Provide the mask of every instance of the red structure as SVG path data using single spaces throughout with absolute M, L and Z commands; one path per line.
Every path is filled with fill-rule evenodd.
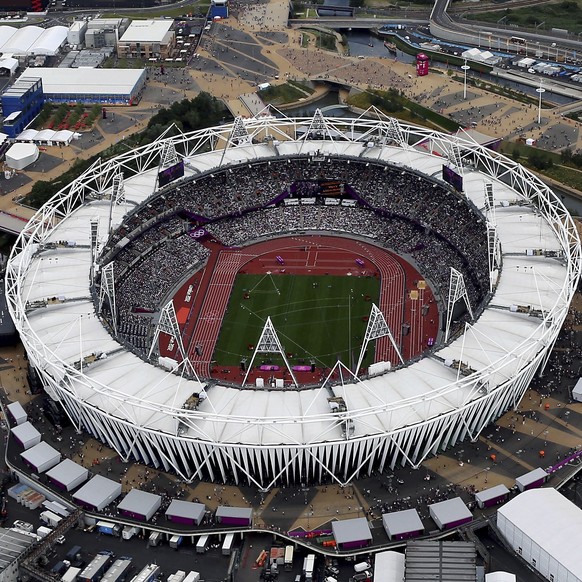
M 423 53 L 419 53 L 416 58 L 416 70 L 417 76 L 424 76 L 428 74 L 429 70 L 429 57 Z

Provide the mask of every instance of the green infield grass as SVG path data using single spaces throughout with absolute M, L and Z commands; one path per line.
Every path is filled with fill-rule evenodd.
M 357 362 L 373 301 L 378 304 L 380 281 L 371 277 L 291 275 L 262 275 L 238 274 L 235 280 L 214 355 L 217 365 L 238 366 L 242 358 L 250 359 L 258 342 L 266 320 L 270 316 L 281 343 L 286 353 L 291 355 L 290 364 L 309 364 L 312 358 L 318 366 L 332 367 L 339 359 L 351 368 Z M 282 359 L 275 354 L 257 354 L 256 365 L 266 362 L 280 365 Z M 369 365 L 373 359 L 373 345 L 371 342 L 363 365 Z

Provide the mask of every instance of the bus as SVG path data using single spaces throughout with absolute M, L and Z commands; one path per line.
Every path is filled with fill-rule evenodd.
M 231 554 L 233 544 L 234 540 L 234 533 L 230 533 L 225 536 L 224 541 L 222 547 L 222 555 L 227 556 Z
M 515 36 L 513 36 L 509 39 L 509 43 L 514 44 L 520 45 L 524 45 L 526 44 L 526 40 L 523 38 Z
M 284 567 L 285 571 L 292 571 L 293 567 L 294 546 L 290 545 L 285 546 L 284 563 Z

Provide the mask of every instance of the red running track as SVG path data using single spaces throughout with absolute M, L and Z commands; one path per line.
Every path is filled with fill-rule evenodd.
M 381 284 L 379 306 L 406 361 L 427 349 L 428 338 L 436 337 L 439 317 L 432 292 L 428 286 L 424 287 L 421 275 L 404 259 L 388 251 L 364 242 L 343 237 L 306 235 L 283 237 L 240 248 L 226 248 L 216 244 L 210 244 L 211 254 L 205 268 L 191 277 L 174 296 L 174 303 L 183 336 L 184 346 L 199 376 L 222 378 L 234 381 L 241 380 L 238 370 L 227 369 L 213 370 L 211 361 L 235 278 L 238 273 L 253 273 L 320 274 L 363 276 L 379 276 Z M 375 361 L 398 362 L 397 354 L 388 337 L 383 337 L 376 341 Z M 176 357 L 177 348 L 166 337 L 159 342 L 162 355 Z M 402 336 L 404 323 L 409 324 L 409 333 Z M 364 260 L 364 266 L 358 266 L 355 262 L 356 257 Z M 279 254 L 286 263 L 280 266 L 276 259 Z M 304 381 L 313 381 L 312 377 Z

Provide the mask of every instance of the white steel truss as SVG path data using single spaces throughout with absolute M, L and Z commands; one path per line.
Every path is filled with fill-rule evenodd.
M 176 150 L 174 141 L 165 141 L 164 146 L 161 153 L 160 160 L 160 169 L 168 168 L 178 162 L 178 156 Z
M 114 334 L 117 335 L 117 312 L 115 292 L 114 266 L 114 262 L 110 262 L 101 269 L 101 277 L 99 293 L 99 303 L 98 307 L 99 313 L 101 316 L 103 307 L 106 298 L 108 299 L 111 316 L 112 325 Z
M 489 289 L 492 293 L 496 278 L 496 277 L 501 266 L 501 254 L 497 228 L 496 224 L 487 223 L 488 260 L 489 266 Z
M 298 383 L 281 344 L 271 319 L 269 315 L 266 320 L 262 331 L 256 346 L 255 346 L 251 360 L 247 368 L 243 381 L 243 385 L 246 384 L 247 379 L 257 354 L 260 353 L 264 353 L 279 354 L 290 374 L 294 384 L 298 387 Z
M 448 298 L 447 305 L 446 325 L 445 332 L 445 342 L 448 341 L 455 304 L 461 299 L 463 299 L 469 313 L 471 319 L 473 319 L 473 314 L 464 280 L 463 274 L 452 267 L 450 269 L 450 277 Z
M 364 355 L 368 347 L 369 342 L 380 338 L 381 337 L 388 336 L 389 340 L 396 352 L 401 363 L 404 363 L 403 357 L 383 314 L 379 308 L 373 303 L 367 325 L 365 334 L 356 369 L 356 373 L 358 372 L 364 358 Z
M 446 347 L 464 358 L 468 377 L 459 373 L 461 366 L 448 370 L 451 380 L 423 376 L 430 388 L 417 397 L 388 401 L 370 387 L 355 382 L 338 387 L 329 381 L 324 388 L 285 391 L 281 408 L 267 406 L 267 415 L 260 409 L 221 408 L 213 393 L 219 386 L 207 388 L 189 379 L 176 378 L 171 398 L 160 401 L 157 385 L 149 393 L 125 391 L 126 376 L 113 369 L 111 374 L 96 376 L 90 362 L 77 369 L 63 348 L 68 340 L 54 334 L 38 333 L 38 321 L 27 308 L 28 297 L 39 278 L 38 246 L 50 240 L 90 240 L 90 217 L 84 229 L 67 217 L 94 216 L 90 205 L 112 187 L 114 177 L 123 171 L 125 181 L 156 174 L 166 141 L 171 141 L 188 161 L 191 173 L 219 167 L 220 151 L 227 147 L 233 124 L 160 139 L 108 160 L 98 160 L 83 174 L 69 183 L 38 211 L 18 237 L 7 266 L 6 293 L 8 308 L 30 359 L 51 396 L 60 400 L 76 428 L 83 428 L 125 457 L 130 454 L 157 467 L 176 471 L 186 480 L 200 478 L 261 484 L 317 482 L 329 476 L 336 482 L 344 482 L 354 475 L 408 463 L 415 467 L 422 459 L 467 437 L 474 438 L 493 420 L 518 403 L 534 375 L 544 369 L 581 276 L 582 254 L 577 227 L 561 201 L 537 176 L 507 157 L 462 138 L 383 118 L 324 118 L 331 139 L 313 139 L 304 133 L 315 118 L 258 118 L 244 121 L 253 143 L 259 143 L 266 134 L 301 156 L 319 151 L 330 157 L 361 146 L 361 136 L 377 144 L 398 125 L 406 144 L 422 144 L 402 151 L 394 144 L 378 151 L 378 160 L 395 160 L 429 176 L 438 174 L 443 154 L 455 144 L 460 158 L 470 156 L 476 170 L 466 185 L 478 207 L 482 205 L 484 181 L 494 183 L 496 198 L 515 200 L 540 218 L 543 228 L 554 236 L 543 247 L 560 250 L 563 274 L 556 278 L 544 274 L 545 257 L 535 257 L 537 268 L 519 273 L 530 280 L 539 297 L 536 317 L 503 311 L 505 317 L 526 318 L 530 331 L 509 347 L 499 339 L 497 352 L 489 350 L 490 337 L 477 319 L 463 336 Z M 318 409 L 318 400 L 339 391 L 352 398 L 344 415 L 353 421 L 355 430 L 349 439 L 342 437 L 336 414 Z M 186 381 L 189 395 L 207 393 L 204 407 L 186 409 L 177 392 Z M 230 149 L 230 163 L 266 155 L 250 144 Z M 483 343 L 480 355 L 487 353 L 488 360 L 477 365 L 470 361 L 471 350 L 462 348 L 466 339 Z M 415 363 L 381 379 L 387 386 L 393 377 L 402 382 Z M 145 363 L 137 374 L 144 379 L 160 370 Z M 67 333 L 90 326 L 74 318 L 66 327 Z M 132 199 L 138 188 L 126 188 L 126 196 L 133 205 L 148 200 L 147 193 L 135 203 Z M 356 387 L 369 397 L 365 405 L 354 399 Z M 84 363 L 88 347 L 84 343 L 74 358 Z M 115 355 L 101 361 L 98 368 L 115 365 Z M 90 296 L 89 292 L 75 288 L 68 296 Z M 187 433 L 177 434 L 177 423 L 187 427 Z M 71 222 L 79 227 L 69 234 L 66 228 Z M 497 233 L 501 245 L 505 244 L 503 229 Z M 237 398 L 233 388 L 228 403 Z M 87 302 L 87 311 L 98 306 Z M 46 314 L 55 308 L 47 304 Z M 504 210 L 496 205 L 497 216 Z M 301 398 L 300 406 L 291 404 Z

